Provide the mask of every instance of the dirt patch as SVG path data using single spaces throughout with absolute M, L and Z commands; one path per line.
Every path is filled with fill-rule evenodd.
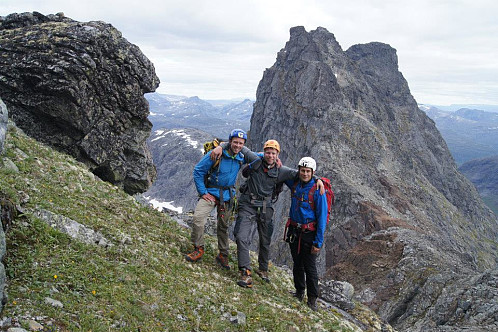
M 379 206 L 373 203 L 364 201 L 360 203 L 360 215 L 365 225 L 369 225 L 370 233 L 365 235 L 370 235 L 373 231 L 386 230 L 392 227 L 397 227 L 415 230 L 421 231 L 420 230 L 401 219 L 391 217 Z
M 398 241 L 395 229 L 388 233 L 382 231 L 388 230 L 394 227 L 422 231 L 404 220 L 391 217 L 379 206 L 367 201 L 360 203 L 359 216 L 337 231 L 337 235 L 331 244 L 331 253 L 326 256 L 333 258 L 332 267 L 327 271 L 326 278 L 346 281 L 354 285 L 356 295 L 368 289 L 374 295 L 364 303 L 371 307 L 375 311 L 383 302 L 398 294 L 393 269 L 395 269 L 403 255 L 404 244 Z
M 390 275 L 393 268 L 395 268 L 402 257 L 404 245 L 395 241 L 397 234 L 382 234 L 374 237 L 368 240 L 363 240 L 357 243 L 355 247 L 345 253 L 341 262 L 337 263 L 329 270 L 328 277 L 335 280 L 343 280 L 352 284 L 355 288 L 355 293 L 359 293 L 369 288 L 375 293 L 375 297 L 367 303 L 375 311 L 385 301 L 397 294 L 397 287 L 393 287 L 394 283 L 394 276 Z

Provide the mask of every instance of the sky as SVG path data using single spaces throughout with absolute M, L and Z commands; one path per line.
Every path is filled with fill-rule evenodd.
M 257 87 L 265 69 L 273 66 L 277 54 L 289 39 L 289 28 L 303 25 L 308 32 L 322 26 L 332 33 L 345 52 L 352 45 L 373 42 L 386 43 L 397 50 L 399 69 L 407 81 L 412 94 L 418 103 L 437 105 L 464 104 L 487 104 L 498 105 L 498 0 L 257 0 L 184 0 L 180 1 L 164 0 L 0 0 L 0 16 L 16 13 L 37 11 L 45 15 L 63 12 L 65 16 L 81 22 L 104 21 L 116 27 L 128 41 L 138 46 L 153 63 L 161 83 L 156 92 L 174 95 L 197 96 L 203 99 L 255 99 Z

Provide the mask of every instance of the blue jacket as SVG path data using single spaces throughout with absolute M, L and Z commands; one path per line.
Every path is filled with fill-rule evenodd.
M 315 179 L 313 177 L 312 180 L 304 185 L 300 180 L 292 180 L 284 182 L 292 191 L 295 181 L 297 181 L 296 190 L 291 199 L 290 217 L 292 221 L 302 224 L 304 224 L 316 221 L 317 223 L 317 230 L 315 239 L 313 245 L 318 248 L 321 248 L 323 243 L 325 230 L 326 229 L 328 212 L 327 205 L 326 194 L 320 195 L 319 189 L 314 192 L 314 200 L 315 210 L 313 211 L 308 201 L 309 192 L 315 183 Z
M 212 186 L 232 187 L 232 196 L 236 195 L 234 188 L 238 173 L 242 164 L 243 164 L 251 161 L 258 157 L 253 153 L 245 155 L 240 152 L 234 156 L 230 156 L 227 150 L 223 148 L 223 153 L 220 161 L 219 168 L 217 166 L 211 174 L 208 180 L 208 188 L 205 184 L 205 176 L 210 170 L 214 163 L 210 158 L 211 151 L 204 156 L 195 167 L 193 172 L 193 176 L 196 188 L 200 196 L 209 193 L 219 199 L 220 197 L 220 188 L 211 187 Z M 223 191 L 223 200 L 226 201 L 230 200 L 230 192 L 228 188 Z

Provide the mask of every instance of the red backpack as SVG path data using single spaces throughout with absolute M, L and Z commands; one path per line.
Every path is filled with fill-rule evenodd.
M 322 180 L 323 184 L 324 184 L 327 204 L 327 225 L 328 225 L 330 218 L 331 208 L 333 204 L 334 206 L 335 200 L 335 196 L 333 191 L 331 185 L 330 179 L 323 177 L 319 178 Z M 310 205 L 312 210 L 315 210 L 314 198 L 314 194 L 317 189 L 317 185 L 316 181 L 310 190 L 309 189 L 308 198 L 308 202 Z M 292 189 L 292 196 L 295 193 L 298 182 L 299 181 L 295 181 L 293 186 Z

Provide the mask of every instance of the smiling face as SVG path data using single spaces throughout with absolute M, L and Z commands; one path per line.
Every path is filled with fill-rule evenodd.
M 230 142 L 230 148 L 234 155 L 240 152 L 242 149 L 245 143 L 245 140 L 242 138 L 237 137 L 233 137 Z
M 313 175 L 313 171 L 311 168 L 305 167 L 299 167 L 299 177 L 301 181 L 306 183 L 310 181 Z
M 276 149 L 272 148 L 268 148 L 264 149 L 264 158 L 267 164 L 270 166 L 274 165 L 278 157 L 278 152 Z

